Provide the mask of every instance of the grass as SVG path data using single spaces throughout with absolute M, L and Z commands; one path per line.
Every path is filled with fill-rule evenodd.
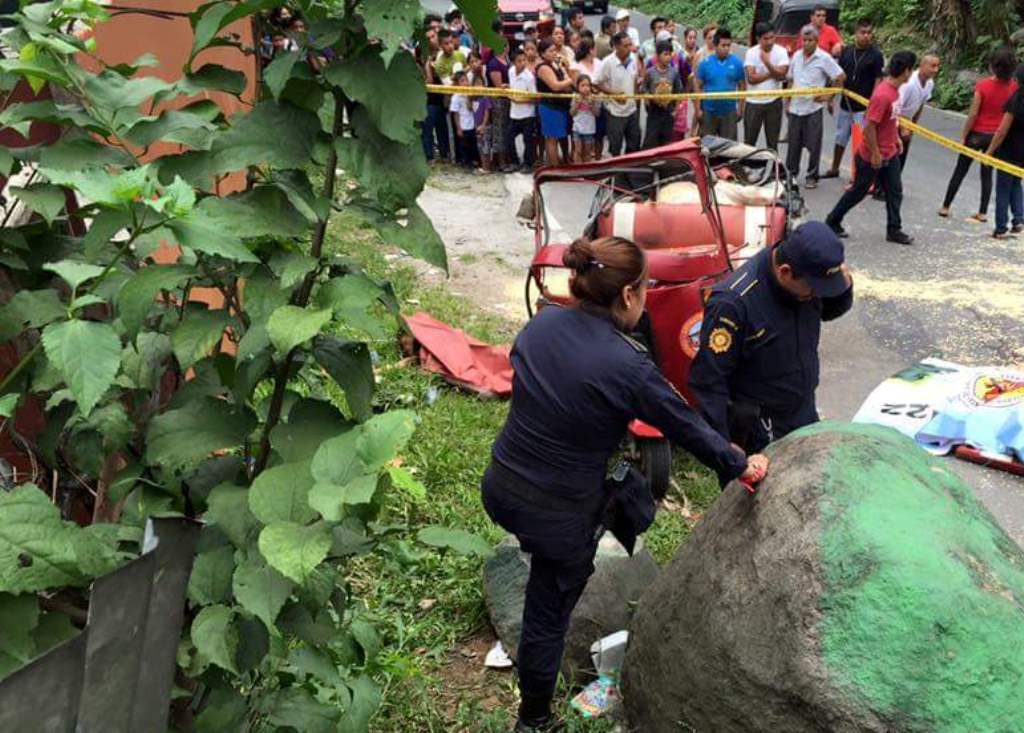
M 516 697 L 513 674 L 484 670 L 481 658 L 488 645 L 489 624 L 482 598 L 481 560 L 431 551 L 410 542 L 396 541 L 387 551 L 359 561 L 349 578 L 354 590 L 365 601 L 384 639 L 383 665 L 386 684 L 383 704 L 372 725 L 378 733 L 475 731 L 496 733 L 511 728 Z M 470 530 L 497 544 L 504 533 L 488 519 L 479 501 L 478 483 L 488 462 L 491 446 L 507 414 L 507 402 L 482 400 L 449 387 L 438 378 L 411 366 L 395 367 L 401 356 L 396 344 L 382 341 L 373 345 L 379 356 L 376 402 L 379 406 L 413 408 L 422 420 L 402 459 L 428 489 L 428 499 L 420 504 L 400 494 L 389 497 L 384 521 L 416 527 L 435 523 Z M 489 314 L 466 299 L 452 295 L 445 284 L 416 274 L 424 266 L 409 259 L 388 259 L 377 235 L 341 215 L 332 224 L 328 242 L 333 252 L 358 258 L 372 276 L 391 280 L 404 312 L 424 311 L 491 343 L 508 343 L 514 336 L 518 325 Z M 645 540 L 659 562 L 666 562 L 690 531 L 686 519 L 663 510 Z M 679 456 L 676 474 L 697 510 L 703 511 L 719 493 L 714 478 L 687 458 Z M 584 721 L 565 709 L 570 731 L 595 732 L 612 730 L 608 721 Z M 468 658 L 467 646 L 480 647 Z

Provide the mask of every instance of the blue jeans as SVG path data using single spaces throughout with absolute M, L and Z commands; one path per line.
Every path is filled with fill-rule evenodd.
M 1012 212 L 1012 222 L 1015 227 L 1024 224 L 1024 191 L 1021 179 L 1015 176 L 1000 171 L 997 172 L 996 187 L 995 228 L 997 233 L 1005 233 L 1008 229 L 1008 213 Z
M 422 124 L 422 143 L 426 160 L 431 161 L 435 158 L 434 151 L 435 136 L 437 149 L 442 160 L 448 160 L 450 156 L 449 134 L 446 110 L 443 105 L 427 105 L 427 115 Z

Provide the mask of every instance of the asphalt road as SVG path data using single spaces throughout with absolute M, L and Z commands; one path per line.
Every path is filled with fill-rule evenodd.
M 822 344 L 822 376 L 818 403 L 825 418 L 850 419 L 876 384 L 910 364 L 930 355 L 969 365 L 1024 363 L 1024 240 L 992 240 L 990 226 L 965 223 L 965 217 L 976 210 L 980 195 L 977 167 L 973 166 L 959 193 L 949 220 L 936 216 L 956 155 L 924 139 L 915 139 L 904 176 L 903 226 L 917 241 L 910 247 L 885 242 L 885 205 L 868 199 L 851 212 L 844 223 L 850 234 L 846 253 L 857 283 L 857 303 L 850 314 L 824 328 Z M 950 459 L 950 466 L 962 475 L 1017 543 L 1024 546 L 1024 479 Z M 824 180 L 817 190 L 805 192 L 809 219 L 823 219 L 842 194 L 844 180 Z M 927 108 L 921 119 L 923 125 L 945 136 L 959 139 L 963 115 Z M 832 118 L 826 117 L 823 167 L 830 163 L 834 126 Z M 649 37 L 649 16 L 633 11 L 631 20 L 643 38 Z M 443 12 L 449 4 L 442 0 L 424 0 L 424 7 Z M 588 26 L 598 30 L 599 16 L 588 16 Z M 994 200 L 989 209 L 990 221 L 994 216 Z

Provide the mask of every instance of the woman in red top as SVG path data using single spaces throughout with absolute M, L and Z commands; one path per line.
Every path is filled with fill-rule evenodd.
M 964 127 L 962 142 L 967 147 L 983 152 L 988 148 L 1002 119 L 1005 104 L 1017 89 L 1017 83 L 1012 78 L 1017 61 L 1012 49 L 1004 47 L 994 52 L 990 61 L 991 76 L 981 80 L 976 84 L 972 103 Z M 972 159 L 965 155 L 959 155 L 954 171 L 948 185 L 942 207 L 937 214 L 942 217 L 948 217 L 951 205 L 970 167 Z M 980 169 L 981 187 L 981 197 L 978 212 L 968 217 L 968 221 L 982 223 L 987 220 L 987 212 L 992 190 L 992 168 L 983 164 Z

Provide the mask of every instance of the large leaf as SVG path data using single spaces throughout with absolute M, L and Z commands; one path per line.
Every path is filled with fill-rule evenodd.
M 0 321 L 5 322 L 10 321 L 15 331 L 11 333 L 4 332 L 0 338 L 6 340 L 16 335 L 25 327 L 38 328 L 58 319 L 63 318 L 66 314 L 66 306 L 60 301 L 57 291 L 52 289 L 42 290 L 19 290 L 7 304 L 0 309 Z
M 50 184 L 33 184 L 25 188 L 11 187 L 9 190 L 12 195 L 22 201 L 28 208 L 37 213 L 50 225 L 63 209 L 65 205 L 65 193 L 60 187 Z
M 295 404 L 288 413 L 286 422 L 279 423 L 271 433 L 271 443 L 275 452 L 288 462 L 300 462 L 312 460 L 316 452 L 324 442 L 352 428 L 352 426 L 336 408 L 328 402 L 311 399 L 303 399 Z
M 160 464 L 168 468 L 184 468 L 198 464 L 202 459 L 214 452 L 238 447 L 255 428 L 257 423 L 255 416 L 248 408 L 234 407 L 221 400 L 208 397 L 188 400 L 181 408 L 166 412 L 152 419 L 147 435 L 147 460 L 151 463 Z
M 315 518 L 315 513 L 308 505 L 308 495 L 313 482 L 308 463 L 300 464 L 285 464 L 265 470 L 255 479 L 249 493 L 249 505 L 252 512 L 265 525 L 277 522 L 292 522 L 304 524 Z
M 374 375 L 368 347 L 365 343 L 344 340 L 329 336 L 322 336 L 315 341 L 313 353 L 318 362 L 344 391 L 346 401 L 354 416 L 360 420 L 364 420 L 370 415 L 374 385 Z
M 228 601 L 231 595 L 232 577 L 235 570 L 234 547 L 229 545 L 224 545 L 199 553 L 195 558 L 192 571 L 189 580 L 187 593 L 189 600 L 198 605 L 210 605 Z
M 133 164 L 132 158 L 122 151 L 109 145 L 103 145 L 89 138 L 79 138 L 75 139 L 62 139 L 55 143 L 42 149 L 39 158 L 40 167 L 55 169 L 68 169 L 72 170 L 103 165 L 114 165 L 125 166 Z
M 492 27 L 493 22 L 499 13 L 499 5 L 498 0 L 455 0 L 455 4 L 461 11 L 466 22 L 470 26 L 475 37 L 481 44 L 496 50 L 504 49 L 507 41 L 502 34 L 494 31 Z
M 42 341 L 48 359 L 61 373 L 83 415 L 88 415 L 113 382 L 120 364 L 121 340 L 110 324 L 80 320 L 72 320 L 49 325 L 43 332 Z
M 310 310 L 291 305 L 286 305 L 278 308 L 273 312 L 268 320 L 267 328 L 271 342 L 279 353 L 283 355 L 289 353 L 291 349 L 317 336 L 325 325 L 330 322 L 332 315 L 331 310 Z
M 338 733 L 368 733 L 370 720 L 380 705 L 381 699 L 381 690 L 369 676 L 363 674 L 350 683 L 352 699 L 337 729 Z
M 359 103 L 367 110 L 375 128 L 384 136 L 394 141 L 412 146 L 420 138 L 416 125 L 426 117 L 426 95 L 421 74 L 412 55 L 404 53 L 394 58 L 387 68 L 380 54 L 365 52 L 331 64 L 324 71 L 326 78 L 332 83 L 342 87 L 347 97 Z
M 175 288 L 195 273 L 193 269 L 182 265 L 149 265 L 141 268 L 124 283 L 117 297 L 117 304 L 122 323 L 129 337 L 133 338 L 142 327 L 145 317 L 153 305 L 157 292 Z
M 293 67 L 300 59 L 300 51 L 294 51 L 276 56 L 263 72 L 263 79 L 275 100 L 279 98 L 284 87 L 291 75 Z
M 172 220 L 168 225 L 180 244 L 205 254 L 219 256 L 240 262 L 259 262 L 259 258 L 245 247 L 241 240 L 241 232 L 224 230 L 220 224 L 201 209 L 197 207 L 186 216 Z
M 390 212 L 413 205 L 422 190 L 428 174 L 426 162 L 421 148 L 394 142 L 377 133 L 366 121 L 364 111 L 357 109 L 352 118 L 352 123 L 357 136 L 338 139 L 336 145 L 340 165 L 357 180 L 361 187 L 383 207 Z
M 56 273 L 69 284 L 72 290 L 76 290 L 81 284 L 97 277 L 105 271 L 103 267 L 87 263 L 65 260 L 43 265 L 43 269 Z
M 24 484 L 9 492 L 0 492 L 0 575 L 0 592 L 16 593 L 30 593 L 58 587 L 83 585 L 94 577 L 113 570 L 118 561 L 115 549 L 103 533 L 86 531 L 74 523 L 62 521 L 59 510 L 40 489 L 31 484 Z
M 371 224 L 375 227 L 384 241 L 400 248 L 411 255 L 443 269 L 447 270 L 447 261 L 444 243 L 426 213 L 417 205 L 413 203 L 403 215 L 400 211 L 397 216 L 383 212 L 377 207 L 366 205 L 354 205 L 349 208 L 359 212 Z
M 330 201 L 326 199 L 317 197 L 305 172 L 297 170 L 278 170 L 273 172 L 273 181 L 286 195 L 297 210 L 311 223 L 321 220 L 326 218 L 330 211 Z
M 359 457 L 357 443 L 361 433 L 361 427 L 357 427 L 322 443 L 316 451 L 310 468 L 314 479 L 318 483 L 343 486 L 358 477 L 370 473 Z
M 361 7 L 367 33 L 370 38 L 378 38 L 382 43 L 381 56 L 386 66 L 391 64 L 393 57 L 402 50 L 402 45 L 405 40 L 414 36 L 419 24 L 421 9 L 419 0 L 376 0 Z
M 223 91 L 236 96 L 241 95 L 246 87 L 246 75 L 240 71 L 215 64 L 205 64 L 197 70 L 187 75 L 177 82 L 178 91 L 182 94 L 190 96 L 208 91 Z
M 276 168 L 300 168 L 309 164 L 320 128 L 320 122 L 315 114 L 289 104 L 264 101 L 250 111 L 233 117 L 231 127 L 216 135 L 208 151 L 194 151 L 162 159 L 160 164 L 161 180 L 170 181 L 177 174 L 198 187 L 207 188 L 214 176 L 241 170 L 250 166 L 265 165 Z
M 34 634 L 39 622 L 39 609 L 37 599 L 31 594 L 13 595 L 0 592 L 0 628 L 3 632 L 0 636 L 0 679 L 10 672 L 22 666 L 35 656 L 36 646 Z
M 301 252 L 284 252 L 274 256 L 270 263 L 271 268 L 279 278 L 281 287 L 288 289 L 292 288 L 300 282 L 310 272 L 318 266 L 318 260 Z
M 182 369 L 186 370 L 208 355 L 215 345 L 220 342 L 227 327 L 233 323 L 232 317 L 225 310 L 207 310 L 197 309 L 186 309 L 184 318 L 178 324 L 171 337 L 173 352 Z
M 236 568 L 232 585 L 235 598 L 243 608 L 262 620 L 271 635 L 278 636 L 279 632 L 275 624 L 277 616 L 291 594 L 293 585 L 290 581 L 268 565 L 259 558 L 248 558 Z
M 194 58 L 201 50 L 210 44 L 222 28 L 226 27 L 233 20 L 232 13 L 234 6 L 230 3 L 210 3 L 200 7 L 203 11 L 194 24 L 193 43 L 190 58 Z
M 299 686 L 292 686 L 275 691 L 266 701 L 268 712 L 267 721 L 274 730 L 293 730 L 305 733 L 337 733 L 339 713 L 336 707 L 317 701 L 308 690 Z
M 204 516 L 204 520 L 216 526 L 238 548 L 248 547 L 257 534 L 259 524 L 249 508 L 248 500 L 249 490 L 237 485 L 225 483 L 217 486 L 211 491 L 207 499 L 207 510 Z
M 191 625 L 191 640 L 202 657 L 226 670 L 237 674 L 236 658 L 239 642 L 238 630 L 235 621 L 235 611 L 225 605 L 213 605 L 202 608 Z
M 92 260 L 99 259 L 104 253 L 114 235 L 131 224 L 131 216 L 127 211 L 106 209 L 94 217 L 83 241 L 83 251 L 86 258 Z
M 177 142 L 199 150 L 205 147 L 210 139 L 210 133 L 218 128 L 202 116 L 181 110 L 165 110 L 158 116 L 145 118 L 135 123 L 125 135 L 126 140 L 132 144 L 141 147 L 147 147 L 158 141 Z
M 127 78 L 113 71 L 105 70 L 96 75 L 86 75 L 84 91 L 92 107 L 98 106 L 110 111 L 125 109 L 133 110 L 147 100 L 172 88 L 171 84 L 156 76 L 143 76 L 132 78 Z
M 291 203 L 286 194 L 276 186 L 260 186 L 246 192 L 226 197 L 211 196 L 204 199 L 198 207 L 213 223 L 223 231 L 235 232 L 247 238 L 268 236 L 277 237 L 300 237 L 308 231 L 309 222 Z
M 270 566 L 297 583 L 303 584 L 315 569 L 326 557 L 332 543 L 331 529 L 322 521 L 309 526 L 285 522 L 269 525 L 261 531 L 258 543 L 260 551 Z
M 359 458 L 369 471 L 375 472 L 392 460 L 405 445 L 416 429 L 415 413 L 408 410 L 393 410 L 376 416 L 362 425 L 356 443 L 356 448 Z
M 321 483 L 317 483 L 308 494 L 309 505 L 322 515 L 324 519 L 333 522 L 341 521 L 345 515 L 344 506 L 349 505 L 365 504 L 372 501 L 378 485 L 378 477 L 375 473 L 356 477 L 344 486 Z
M 450 549 L 461 555 L 476 555 L 484 557 L 489 556 L 492 551 L 490 544 L 480 536 L 460 529 L 437 526 L 428 526 L 418 531 L 418 538 L 420 542 L 434 547 Z
M 366 331 L 370 336 L 381 339 L 388 337 L 395 325 L 392 320 L 390 330 L 374 311 L 374 305 L 386 303 L 387 292 L 367 276 L 360 274 L 350 273 L 343 276 L 333 278 L 319 287 L 315 297 L 316 303 L 323 308 L 331 308 L 337 318 L 350 327 Z

